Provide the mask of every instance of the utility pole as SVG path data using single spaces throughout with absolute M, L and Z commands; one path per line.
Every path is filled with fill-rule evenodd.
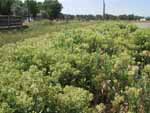
M 105 9 L 106 7 L 105 0 L 103 0 L 103 18 L 105 21 Z

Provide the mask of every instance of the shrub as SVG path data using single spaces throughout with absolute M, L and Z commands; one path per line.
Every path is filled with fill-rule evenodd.
M 47 38 L 43 39 L 43 37 L 35 39 L 30 39 L 14 44 L 4 46 L 0 48 L 0 112 L 3 113 L 72 113 L 102 113 L 109 112 L 113 113 L 118 112 L 132 112 L 134 113 L 139 112 L 143 113 L 149 111 L 149 68 L 149 31 L 140 30 L 134 26 L 121 23 L 111 23 L 101 23 L 95 26 L 91 26 L 84 29 L 83 28 L 64 31 L 54 35 L 54 38 Z M 49 37 L 50 33 L 46 36 Z

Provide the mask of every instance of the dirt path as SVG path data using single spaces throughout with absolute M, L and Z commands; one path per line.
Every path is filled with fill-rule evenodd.
M 139 22 L 135 23 L 138 27 L 143 28 L 150 28 L 150 22 Z

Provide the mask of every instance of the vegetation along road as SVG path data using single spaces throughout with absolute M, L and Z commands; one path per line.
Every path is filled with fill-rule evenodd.
M 2 31 L 0 34 L 0 45 L 1 43 L 0 52 L 0 113 L 149 113 L 150 109 L 150 89 L 150 29 L 143 29 L 139 28 L 135 25 L 132 25 L 124 22 L 106 21 L 94 21 L 86 22 L 72 21 L 68 23 L 61 21 L 57 22 L 43 21 L 35 22 L 30 24 L 28 29 L 8 31 Z

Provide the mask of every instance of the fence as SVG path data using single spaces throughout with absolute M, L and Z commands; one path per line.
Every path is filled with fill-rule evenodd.
M 7 28 L 17 28 L 22 27 L 23 23 L 23 21 L 21 17 L 13 16 L 0 16 L 0 29 L 1 29 L 5 28 L 3 29 Z

